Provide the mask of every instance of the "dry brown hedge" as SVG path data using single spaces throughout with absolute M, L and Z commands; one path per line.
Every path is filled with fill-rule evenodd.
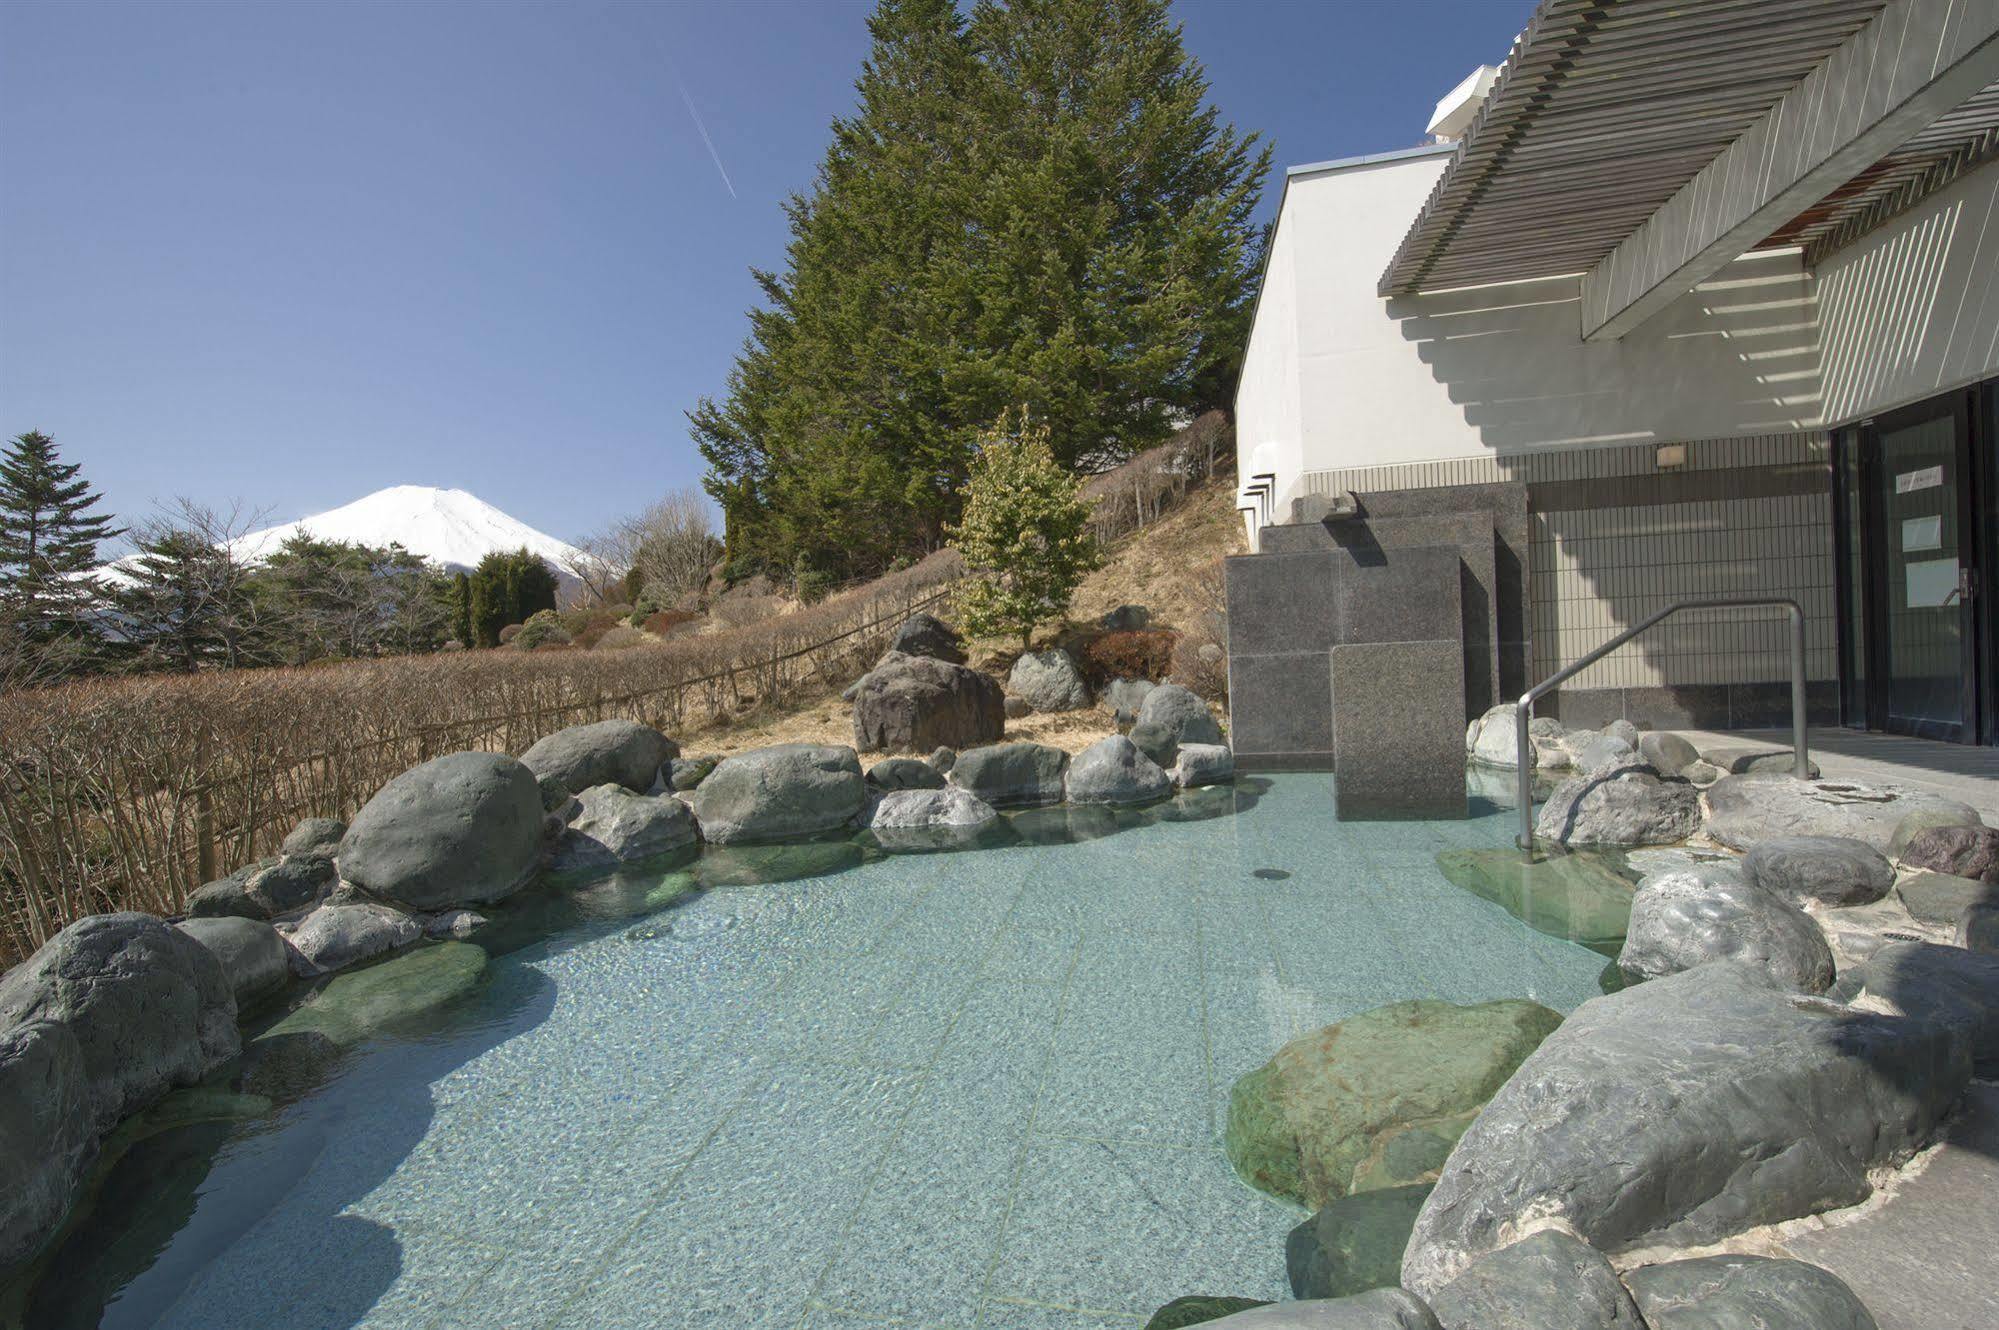
M 433 756 L 469 748 L 517 752 L 564 725 L 617 716 L 635 718 L 673 733 L 757 702 L 780 702 L 808 684 L 844 684 L 854 668 L 872 662 L 904 616 L 935 603 L 963 568 L 954 552 L 944 550 L 913 567 L 802 610 L 735 629 L 617 651 L 478 651 L 349 663 L 330 668 L 278 669 L 100 680 L 0 696 L 0 965 L 20 958 L 78 916 L 121 908 L 173 914 L 201 882 L 267 854 L 303 816 L 349 816 L 390 777 Z

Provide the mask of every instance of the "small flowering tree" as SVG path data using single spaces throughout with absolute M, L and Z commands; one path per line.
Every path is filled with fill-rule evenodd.
M 1080 496 L 1080 482 L 1053 455 L 1047 425 L 1030 422 L 1025 411 L 1004 414 L 998 423 L 981 434 L 965 487 L 962 521 L 947 530 L 970 571 L 956 599 L 963 630 L 975 637 L 1017 637 L 1026 649 L 1037 626 L 1063 615 L 1082 577 L 1101 564 L 1101 553 L 1091 530 L 1091 508 Z

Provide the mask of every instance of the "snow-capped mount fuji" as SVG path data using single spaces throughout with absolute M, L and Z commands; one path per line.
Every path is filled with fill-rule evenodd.
M 322 540 L 382 546 L 394 543 L 451 571 L 471 571 L 486 554 L 525 548 L 542 557 L 565 583 L 572 577 L 568 570 L 583 556 L 576 548 L 526 524 L 464 490 L 401 485 L 382 489 L 343 506 L 288 523 L 245 534 L 230 547 L 245 562 L 256 562 L 275 552 L 285 540 L 302 531 Z

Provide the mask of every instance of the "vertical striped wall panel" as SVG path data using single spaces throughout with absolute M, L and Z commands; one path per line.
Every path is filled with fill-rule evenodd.
M 1816 681 L 1836 678 L 1833 543 L 1829 471 L 1823 488 L 1813 488 L 1809 470 L 1792 492 L 1768 497 L 1671 501 L 1662 479 L 1660 500 L 1556 510 L 1536 501 L 1536 489 L 1565 482 L 1818 466 L 1829 462 L 1829 443 L 1823 432 L 1688 441 L 1686 465 L 1662 474 L 1656 465 L 1656 444 L 1624 445 L 1312 472 L 1301 475 L 1297 494 L 1330 494 L 1520 481 L 1528 485 L 1531 531 L 1529 555 L 1535 678 L 1545 677 L 1659 608 L 1687 598 L 1781 595 L 1797 599 L 1807 615 L 1807 675 Z M 1582 689 L 1783 681 L 1788 675 L 1787 619 L 1779 611 L 1698 611 L 1674 618 L 1605 658 L 1564 687 Z

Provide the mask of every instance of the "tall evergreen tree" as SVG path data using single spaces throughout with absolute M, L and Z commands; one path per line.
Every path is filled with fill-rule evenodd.
M 59 670 L 92 654 L 97 632 L 90 621 L 105 597 L 102 585 L 90 574 L 99 564 L 98 545 L 122 533 L 109 515 L 91 512 L 102 499 L 79 474 L 81 464 L 60 462 L 53 439 L 37 430 L 15 437 L 0 458 L 0 617 L 8 622 L 10 634 L 28 651 L 43 655 Z
M 554 610 L 559 586 L 557 578 L 544 561 L 527 548 L 514 551 L 488 553 L 469 576 L 470 645 L 490 647 L 498 645 L 500 631 L 511 624 L 520 624 L 539 610 Z
M 871 572 L 937 545 L 957 510 L 978 432 L 1015 403 L 1050 423 L 1053 453 L 1070 467 L 1114 461 L 1165 438 L 1174 414 L 1211 404 L 1239 360 L 1258 259 L 1251 220 L 1269 155 L 1219 121 L 1164 0 L 981 0 L 967 20 L 951 0 L 883 0 L 870 20 L 873 47 L 858 82 L 856 113 L 839 121 L 812 190 L 788 204 L 792 236 L 783 273 L 757 272 L 765 296 L 720 402 L 705 399 L 690 416 L 708 468 L 707 486 L 724 510 L 730 554 L 839 574 Z
M 136 553 L 122 565 L 127 578 L 116 590 L 114 601 L 123 641 L 143 666 L 193 672 L 207 665 L 235 667 L 248 663 L 249 625 L 255 621 L 254 599 L 246 572 L 230 553 L 190 527 L 162 524 L 136 537 Z

